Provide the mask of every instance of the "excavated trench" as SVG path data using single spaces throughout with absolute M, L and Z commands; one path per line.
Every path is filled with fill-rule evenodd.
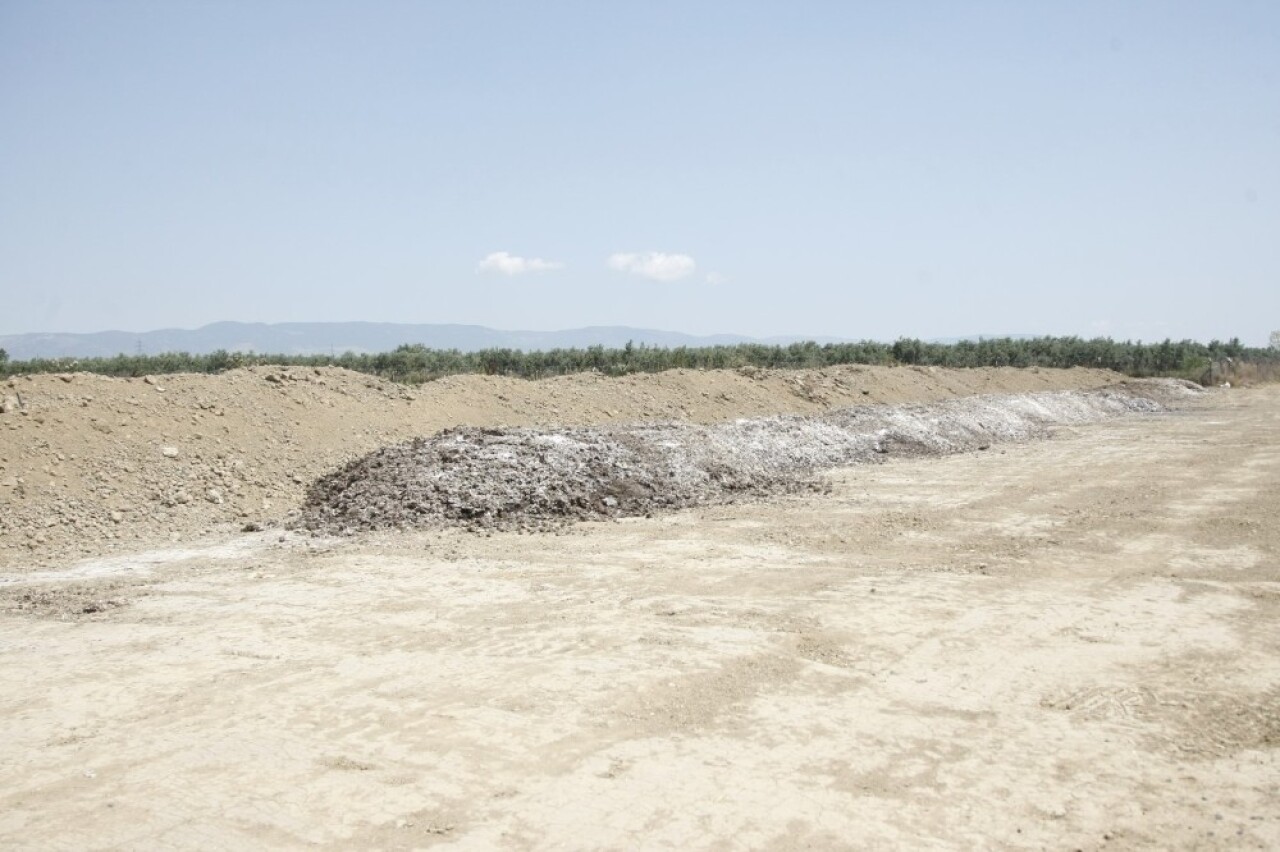
M 1054 426 L 1087 423 L 1127 414 L 1163 412 L 1201 392 L 1197 386 L 1176 379 L 1134 381 L 1096 390 L 973 396 L 926 404 L 856 406 L 809 416 L 780 416 L 739 420 L 706 426 L 684 423 L 644 423 L 622 426 L 566 428 L 460 428 L 382 448 L 316 481 L 310 488 L 297 526 L 320 533 L 341 534 L 396 528 L 542 529 L 574 521 L 648 515 L 652 512 L 823 487 L 819 473 L 835 467 L 878 462 L 892 457 L 941 455 L 985 449 L 994 444 L 1029 440 L 1047 435 Z

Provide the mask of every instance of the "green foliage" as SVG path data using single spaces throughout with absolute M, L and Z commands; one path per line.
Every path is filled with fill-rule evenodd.
M 1212 364 L 1227 361 L 1272 365 L 1280 364 L 1280 351 L 1243 346 L 1238 339 L 1203 344 L 1189 340 L 1154 343 L 1117 342 L 1107 338 L 1045 337 L 1029 339 L 1002 338 L 941 344 L 905 338 L 891 344 L 871 341 L 819 345 L 810 341 L 788 345 L 743 344 L 731 346 L 658 348 L 639 344 L 611 350 L 600 346 L 540 351 L 492 349 L 475 352 L 433 349 L 410 343 L 386 353 L 296 356 L 217 352 L 206 355 L 171 353 L 155 355 L 119 355 L 109 358 L 7 360 L 0 356 L 0 375 L 78 371 L 129 377 L 169 373 L 217 373 L 253 364 L 308 367 L 337 366 L 413 385 L 450 375 L 473 374 L 514 376 L 533 379 L 592 370 L 614 376 L 676 369 L 729 369 L 747 366 L 784 369 L 815 368 L 844 364 L 941 366 L 959 368 L 997 366 L 1061 368 L 1080 367 L 1108 368 L 1133 376 L 1173 375 L 1200 380 Z
M 9 359 L 9 356 L 6 350 L 0 347 L 0 365 L 7 363 Z

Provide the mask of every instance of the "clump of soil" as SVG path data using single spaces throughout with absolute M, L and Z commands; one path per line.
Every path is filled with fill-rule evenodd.
M 139 592 L 136 583 L 108 581 L 106 582 L 31 586 L 0 589 L 0 610 L 38 617 L 60 620 L 81 620 L 100 616 L 127 605 Z
M 831 467 L 880 461 L 893 455 L 935 455 L 985 449 L 997 442 L 1024 440 L 1045 434 L 1053 425 L 1088 422 L 1127 413 L 1163 411 L 1170 400 L 1197 392 L 1184 382 L 1153 380 L 1093 390 L 968 397 L 928 404 L 861 406 L 806 416 L 776 416 L 708 425 L 670 423 L 548 429 L 526 428 L 458 428 L 380 449 L 315 482 L 308 491 L 299 525 L 314 531 L 340 534 L 388 528 L 462 526 L 474 529 L 534 529 L 572 521 L 647 515 L 657 511 L 819 487 L 814 475 Z

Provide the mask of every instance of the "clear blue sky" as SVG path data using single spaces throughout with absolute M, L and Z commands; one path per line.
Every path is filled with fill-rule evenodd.
M 0 16 L 0 333 L 192 327 L 216 320 L 461 322 L 538 330 L 616 323 L 698 333 L 803 334 L 885 339 L 1004 332 L 1264 341 L 1280 324 L 1280 2 L 505 2 L 2 2 Z

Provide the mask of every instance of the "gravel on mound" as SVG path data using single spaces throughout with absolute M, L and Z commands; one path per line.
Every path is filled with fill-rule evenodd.
M 823 487 L 814 478 L 819 471 L 839 466 L 880 461 L 890 456 L 939 455 L 984 449 L 995 443 L 1042 437 L 1054 425 L 1090 422 L 1127 413 L 1162 411 L 1179 399 L 1201 392 L 1196 386 L 1175 380 L 1146 380 L 1090 391 L 1066 391 L 964 397 L 930 404 L 857 406 L 809 416 L 775 416 L 707 425 L 660 423 L 574 428 L 457 428 L 378 450 L 316 481 L 309 489 L 298 525 L 317 532 L 342 534 L 390 528 L 462 526 L 478 529 L 538 529 L 573 521 L 651 514 L 655 511 Z

